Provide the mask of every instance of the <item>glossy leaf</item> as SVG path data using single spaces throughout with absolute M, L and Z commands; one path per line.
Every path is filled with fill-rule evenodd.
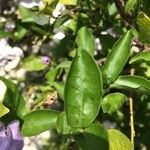
M 23 120 L 24 122 L 22 126 L 21 131 L 24 136 L 31 136 L 36 135 L 42 132 L 52 128 L 56 128 L 57 116 L 58 118 L 59 112 L 54 111 L 50 110 L 39 110 L 31 112 L 24 116 Z
M 89 126 L 94 120 L 98 114 L 100 106 L 100 103 L 103 91 L 102 92 L 102 87 L 101 74 L 99 69 L 97 65 L 92 57 L 87 51 L 80 49 L 78 49 L 75 57 L 71 65 L 68 75 L 65 88 L 65 107 L 67 119 L 68 122 L 71 127 L 79 127 L 83 128 Z
M 119 76 L 119 77 L 114 83 L 109 86 L 112 88 L 120 89 L 124 89 L 130 91 L 131 91 L 131 90 L 138 93 L 140 92 L 141 93 L 145 93 L 150 94 L 150 80 L 147 80 L 146 78 L 138 76 L 134 76 L 128 75 L 126 76 Z
M 111 113 L 116 111 L 120 109 L 123 105 L 127 97 L 125 97 L 127 96 L 121 93 L 113 93 L 108 95 L 107 95 L 103 98 L 102 103 L 102 108 L 104 113 L 108 113 L 111 114 Z
M 8 113 L 9 111 L 10 110 L 6 107 L 0 102 L 0 117 L 1 117 Z
M 150 61 L 150 52 L 149 51 L 145 51 L 145 52 L 138 53 L 138 54 L 131 58 L 130 63 L 129 61 L 130 64 L 140 61 Z
M 127 31 L 123 36 L 119 38 L 119 39 L 114 45 L 111 51 L 107 57 L 107 58 L 102 71 L 104 80 L 107 84 L 109 84 L 113 82 L 114 82 L 121 72 L 128 59 L 130 54 L 131 42 L 132 37 L 131 32 L 132 31 Z
M 39 71 L 44 69 L 49 65 L 42 62 L 42 56 L 30 56 L 28 57 L 27 57 L 23 60 L 22 65 L 22 67 L 28 71 Z
M 133 10 L 135 5 L 138 1 L 139 0 L 128 0 L 126 3 L 125 8 L 125 10 L 128 14 L 129 11 Z
M 13 113 L 18 117 L 22 118 L 26 113 L 27 112 L 24 99 L 21 93 L 18 89 L 17 85 L 16 85 L 12 82 L 9 80 L 2 77 L 0 77 L 0 80 L 4 82 L 7 87 L 7 90 L 4 97 L 2 102 L 10 111 L 10 116 Z
M 59 0 L 59 2 L 65 5 L 77 5 L 77 0 Z
M 82 29 L 81 27 L 79 31 L 78 31 L 76 40 L 78 47 L 82 48 L 80 49 L 85 49 L 88 53 L 89 51 L 89 55 L 90 53 L 92 57 L 94 55 L 95 45 L 95 40 L 93 35 L 91 31 L 92 30 L 90 30 L 86 27 L 82 27 Z
M 98 124 L 92 124 L 87 128 L 84 130 L 82 134 L 75 136 L 75 140 L 76 138 L 78 145 L 79 143 L 79 147 L 83 150 L 108 150 L 109 144 L 108 146 L 107 132 L 103 126 L 102 125 L 97 123 Z
M 143 42 L 149 44 L 150 44 L 150 27 L 149 29 L 150 25 L 150 19 L 144 12 L 140 12 L 137 17 L 137 22 L 136 20 L 139 30 L 139 39 Z
M 124 134 L 119 131 L 114 129 L 111 129 L 109 130 L 108 131 L 109 146 L 109 150 L 133 150 L 133 148 L 131 142 Z

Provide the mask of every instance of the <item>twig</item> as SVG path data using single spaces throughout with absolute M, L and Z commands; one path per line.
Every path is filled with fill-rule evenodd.
M 121 0 L 114 0 L 115 4 L 122 19 L 125 25 L 125 26 L 129 26 L 132 25 L 132 17 L 128 14 L 125 13 L 123 3 L 125 3 Z
M 133 150 L 134 150 L 134 139 L 135 135 L 134 122 L 134 118 L 133 105 L 133 99 L 130 93 L 129 103 L 130 107 L 130 122 L 131 136 L 131 141 L 133 148 Z M 131 69 L 131 75 L 134 75 L 135 70 L 133 69 Z

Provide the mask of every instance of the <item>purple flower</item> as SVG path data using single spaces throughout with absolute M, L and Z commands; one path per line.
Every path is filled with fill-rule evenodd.
M 50 62 L 50 58 L 47 56 L 42 56 L 42 58 L 41 59 L 43 64 L 49 64 Z
M 16 120 L 12 121 L 9 125 L 8 123 L 7 130 L 3 124 L 0 124 L 0 150 L 22 150 L 22 149 L 24 145 L 23 137 L 21 136 L 20 131 L 19 121 Z

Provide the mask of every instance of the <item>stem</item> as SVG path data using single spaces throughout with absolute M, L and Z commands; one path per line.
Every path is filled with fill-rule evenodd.
M 123 5 L 124 1 L 120 0 L 114 0 L 116 6 L 121 17 L 123 22 L 125 25 L 125 26 L 129 26 L 132 25 L 132 17 L 128 14 L 126 14 L 124 10 L 124 5 L 123 7 L 124 3 Z
M 133 146 L 133 150 L 134 150 L 134 140 L 135 134 L 134 125 L 134 121 L 133 108 L 133 101 L 132 97 L 129 98 L 130 106 L 130 122 L 131 136 L 131 142 Z
M 133 150 L 134 150 L 134 139 L 135 135 L 134 122 L 134 118 L 133 105 L 133 99 L 130 93 L 129 103 L 130 107 L 130 123 L 131 137 L 131 141 L 133 148 Z M 132 69 L 131 70 L 131 75 L 134 75 L 134 71 L 136 70 Z

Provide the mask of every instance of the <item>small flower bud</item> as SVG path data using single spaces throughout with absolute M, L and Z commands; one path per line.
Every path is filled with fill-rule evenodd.
M 41 58 L 43 64 L 49 64 L 50 62 L 50 58 L 47 56 L 42 56 L 42 60 Z

